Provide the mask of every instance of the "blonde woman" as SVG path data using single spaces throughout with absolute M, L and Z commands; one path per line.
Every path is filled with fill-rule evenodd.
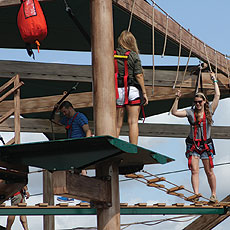
M 203 93 L 198 93 L 195 95 L 193 107 L 190 109 L 182 110 L 178 111 L 178 101 L 181 96 L 181 92 L 179 90 L 176 94 L 176 101 L 174 105 L 172 110 L 172 114 L 178 117 L 187 117 L 190 124 L 190 131 L 189 135 L 186 140 L 187 151 L 186 152 L 186 156 L 188 159 L 188 164 L 192 174 L 191 177 L 192 186 L 195 194 L 199 194 L 199 159 L 201 159 L 203 163 L 205 172 L 207 176 L 208 182 L 211 190 L 211 194 L 210 201 L 217 202 L 216 191 L 216 178 L 213 169 L 213 159 L 215 152 L 213 143 L 210 135 L 211 133 L 211 126 L 213 122 L 212 117 L 218 105 L 220 94 L 219 88 L 217 82 L 218 82 L 216 78 L 214 73 L 211 73 L 210 76 L 213 81 L 214 85 L 215 93 L 213 101 L 211 105 L 209 103 L 206 97 Z M 199 200 L 197 197 L 195 201 Z
M 122 127 L 125 110 L 127 111 L 129 130 L 129 139 L 130 143 L 134 144 L 138 144 L 138 136 L 139 132 L 138 127 L 138 121 L 141 105 L 148 105 L 148 100 L 144 83 L 144 79 L 143 70 L 139 56 L 139 53 L 136 40 L 132 33 L 127 31 L 123 31 L 118 39 L 118 48 L 113 52 L 121 58 L 115 58 L 115 76 L 116 90 L 117 102 L 116 100 L 117 108 L 117 137 L 119 137 L 121 127 Z

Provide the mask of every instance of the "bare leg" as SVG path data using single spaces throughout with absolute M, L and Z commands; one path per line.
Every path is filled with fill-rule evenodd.
M 207 176 L 208 181 L 211 191 L 212 195 L 216 196 L 216 178 L 214 173 L 213 168 L 211 168 L 210 164 L 209 159 L 205 159 L 203 160 L 202 160 L 204 167 L 205 172 Z
M 125 111 L 125 108 L 123 107 L 119 108 L 116 109 L 117 124 L 117 138 L 119 137 L 121 128 L 122 128 L 124 115 Z
M 7 230 L 11 230 L 11 228 L 14 222 L 15 218 L 15 216 L 8 216 L 7 220 L 7 224 L 6 228 Z
M 27 220 L 26 216 L 20 216 L 20 220 L 22 225 L 24 229 L 25 230 L 29 230 L 28 227 Z
M 129 142 L 133 144 L 138 144 L 138 138 L 139 132 L 138 123 L 138 119 L 140 111 L 140 106 L 133 106 L 127 105 L 126 107 L 128 115 L 129 134 Z
M 201 158 L 194 156 L 192 156 L 191 169 L 191 173 L 192 173 L 191 177 L 191 181 L 193 189 L 195 194 L 198 194 L 199 192 L 199 159 Z

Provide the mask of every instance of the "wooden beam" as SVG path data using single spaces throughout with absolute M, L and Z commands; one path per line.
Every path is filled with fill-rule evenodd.
M 5 78 L 9 79 L 11 75 L 20 74 L 20 79 L 39 80 L 64 81 L 63 80 L 67 81 L 76 82 L 92 82 L 92 66 L 75 65 L 48 63 L 18 62 L 20 61 L 0 61 L 0 78 Z M 156 67 L 155 85 L 161 87 L 172 87 L 174 83 L 176 75 L 176 70 L 171 70 L 157 69 Z M 188 69 L 185 79 L 184 83 L 182 85 L 183 88 L 195 88 L 197 76 L 190 73 L 190 70 Z M 145 80 L 145 86 L 152 86 L 152 70 L 144 66 Z M 203 79 L 206 81 L 202 84 L 204 88 L 213 88 L 212 81 L 211 81 L 208 73 L 203 73 Z M 220 88 L 228 88 L 228 79 L 223 75 L 219 72 L 218 77 L 221 84 L 219 84 Z M 181 83 L 183 77 L 184 71 L 180 71 L 178 76 L 177 87 L 179 87 Z M 191 70 L 194 70 L 194 67 L 191 67 Z
M 19 87 L 16 91 L 15 89 L 14 96 L 14 123 L 15 131 L 14 129 L 15 135 L 15 144 L 20 144 L 20 89 Z M 14 88 L 18 86 L 20 83 L 19 75 L 16 75 L 14 83 Z
M 210 215 L 203 215 L 194 221 L 186 227 L 185 226 L 184 230 L 195 230 L 193 229 L 200 230 L 208 230 L 212 229 L 220 223 L 230 216 L 230 214 L 228 211 L 227 214 L 221 215 L 216 214 Z M 226 196 L 221 202 L 230 202 L 230 195 Z
M 86 201 L 101 202 L 105 204 L 107 206 L 111 205 L 111 182 L 108 180 L 103 180 L 96 178 L 84 176 L 82 176 L 73 172 L 65 171 L 56 171 L 58 172 L 53 172 L 53 192 L 55 195 L 59 195 L 68 197 L 72 197 L 81 200 Z
M 50 112 L 53 110 L 53 106 L 61 99 L 63 95 L 56 95 L 58 96 L 53 96 L 41 97 L 33 98 L 21 99 L 21 106 L 20 115 L 24 114 L 44 112 Z M 156 94 L 152 95 L 152 86 L 146 86 L 146 90 L 148 95 L 149 101 L 165 100 L 170 99 L 175 99 L 175 90 L 170 87 L 155 87 L 155 93 Z M 92 96 L 93 98 L 92 92 L 87 92 L 83 93 L 77 93 L 68 95 L 68 100 L 72 102 L 74 108 L 83 108 L 92 107 L 93 103 Z M 9 101 L 3 101 L 0 105 L 0 115 L 10 110 L 13 106 L 13 101 L 7 100 Z M 192 98 L 194 93 L 194 89 L 188 88 L 190 89 L 182 88 L 183 97 Z M 212 89 L 205 89 L 206 95 L 212 95 L 215 91 Z M 228 93 L 228 89 L 224 91 L 223 90 L 221 94 Z
M 139 136 L 156 137 L 167 137 L 180 138 L 184 138 L 188 135 L 189 131 L 189 125 L 173 124 L 163 124 L 139 123 Z M 50 133 L 52 132 L 49 120 L 43 119 L 37 119 L 21 118 L 21 132 L 42 133 Z M 212 126 L 212 139 L 230 139 L 230 126 Z M 11 118 L 1 124 L 0 125 L 0 132 L 13 132 L 14 128 L 13 118 Z M 64 126 L 59 126 L 54 124 L 54 133 L 59 134 L 65 134 L 66 132 Z M 121 132 L 121 136 L 128 136 L 128 124 L 124 122 Z M 94 133 L 94 126 L 93 122 L 89 122 L 90 128 Z
M 7 7 L 8 6 L 17 5 L 21 4 L 21 0 L 0 0 L 0 7 Z M 39 2 L 50 1 L 54 1 L 52 0 L 38 0 Z
M 141 0 L 136 0 L 135 6 L 133 12 L 133 17 L 135 17 L 152 27 L 152 7 L 147 1 Z M 215 53 L 214 49 L 207 45 L 206 46 L 207 54 L 210 62 L 214 68 L 216 66 L 215 61 L 217 56 L 217 65 L 219 70 L 227 76 L 228 76 L 228 71 L 227 69 L 225 55 L 219 52 Z M 168 39 L 169 39 L 178 44 L 179 44 L 180 38 L 179 33 L 180 35 L 180 30 L 181 26 L 176 22 L 169 17 L 168 20 Z M 193 47 L 193 55 L 206 62 L 207 64 L 207 59 L 203 41 L 194 36 Z M 166 28 L 166 15 L 156 9 L 158 7 L 155 7 L 155 30 L 159 31 L 161 34 L 165 34 Z M 189 51 L 191 46 L 192 34 L 186 29 L 182 28 L 181 34 L 182 38 L 181 40 L 182 46 Z M 114 4 L 122 8 L 130 14 L 132 9 L 133 4 L 133 0 L 113 0 Z M 230 63 L 228 60 L 228 69 L 230 69 Z

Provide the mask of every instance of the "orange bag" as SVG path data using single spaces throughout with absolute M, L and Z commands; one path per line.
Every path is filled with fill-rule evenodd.
M 22 0 L 22 3 L 20 9 L 18 13 L 17 22 L 20 33 L 23 40 L 27 43 L 31 44 L 36 43 L 37 45 L 38 51 L 39 53 L 39 49 L 40 43 L 47 35 L 47 26 L 45 18 L 43 12 L 39 3 L 38 0 Z M 29 56 L 33 55 L 28 52 Z M 33 53 L 32 49 L 30 48 L 32 52 Z

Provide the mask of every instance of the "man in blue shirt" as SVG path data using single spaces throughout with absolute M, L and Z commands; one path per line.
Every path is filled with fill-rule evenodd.
M 55 114 L 55 118 L 54 120 L 60 124 L 65 125 L 65 127 L 67 131 L 67 138 L 74 138 L 89 137 L 91 136 L 91 132 L 89 128 L 88 121 L 87 117 L 83 114 L 75 111 L 72 104 L 68 101 L 64 101 L 58 108 L 60 112 L 64 115 L 61 119 L 60 115 L 58 118 L 57 115 L 58 114 Z
M 84 114 L 75 111 L 72 104 L 68 101 L 64 101 L 58 108 L 58 110 L 64 115 L 61 118 L 59 113 L 55 113 L 54 121 L 59 124 L 64 125 L 67 131 L 67 138 L 76 138 L 89 137 L 92 135 L 88 124 L 88 120 L 86 116 Z M 61 197 L 56 198 L 60 201 L 65 201 L 70 202 L 74 200 L 73 198 Z M 81 174 L 86 176 L 86 170 L 82 170 Z

